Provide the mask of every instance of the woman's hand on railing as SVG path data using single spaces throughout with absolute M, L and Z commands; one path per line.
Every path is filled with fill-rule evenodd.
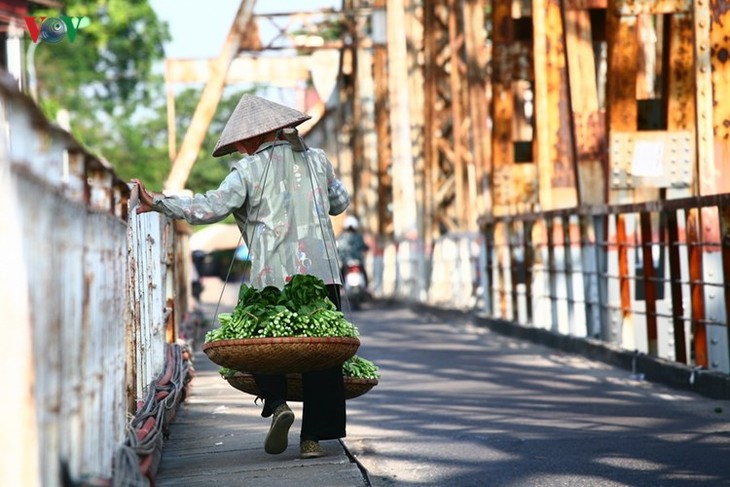
M 143 183 L 139 179 L 133 178 L 131 182 L 138 185 L 139 189 L 139 203 L 137 207 L 137 213 L 139 214 L 154 211 L 153 205 L 154 201 L 153 202 L 154 195 L 147 191 Z

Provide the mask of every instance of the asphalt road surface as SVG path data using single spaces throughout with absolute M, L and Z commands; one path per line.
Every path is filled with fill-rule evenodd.
M 348 435 L 344 443 L 351 454 L 367 471 L 371 486 L 510 486 L 730 486 L 730 401 L 719 401 L 632 378 L 630 372 L 606 364 L 498 334 L 474 323 L 469 317 L 404 306 L 371 304 L 347 316 L 360 328 L 361 344 L 358 354 L 380 366 L 381 382 L 364 396 L 348 401 Z

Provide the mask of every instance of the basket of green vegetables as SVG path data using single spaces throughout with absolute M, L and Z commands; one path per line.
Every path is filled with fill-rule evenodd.
M 219 327 L 208 332 L 202 348 L 211 361 L 223 367 L 245 372 L 270 374 L 306 372 L 340 365 L 355 354 L 360 344 L 358 329 L 345 318 L 328 297 L 325 285 L 321 279 L 310 275 L 294 275 L 281 290 L 275 287 L 268 287 L 258 290 L 245 284 L 241 286 L 238 303 L 233 312 L 218 314 Z
M 345 399 L 353 399 L 366 393 L 378 384 L 379 375 L 378 368 L 374 363 L 355 354 L 342 364 Z M 221 368 L 220 373 L 229 384 L 240 391 L 259 397 L 260 393 L 259 389 L 252 374 L 225 368 Z M 287 401 L 303 401 L 302 377 L 300 373 L 286 374 L 287 384 Z

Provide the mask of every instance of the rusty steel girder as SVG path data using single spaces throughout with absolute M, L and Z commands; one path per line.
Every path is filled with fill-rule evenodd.
M 490 107 L 492 122 L 491 152 L 493 212 L 503 214 L 531 208 L 538 203 L 535 163 L 534 119 L 526 116 L 524 103 L 527 92 L 534 94 L 535 76 L 532 39 L 528 6 L 521 4 L 513 16 L 513 3 L 506 1 L 493 1 L 492 6 L 492 35 L 493 47 L 491 84 L 492 92 Z M 529 146 L 529 160 L 523 159 L 517 164 L 516 147 L 517 143 Z
M 447 68 L 451 68 L 451 57 L 449 33 L 449 11 L 447 2 L 436 0 L 424 1 L 424 22 L 425 78 L 426 84 L 425 97 L 426 117 L 425 124 L 427 148 L 425 152 L 428 177 L 425 183 L 428 187 L 426 204 L 430 206 L 430 227 L 426 230 L 432 235 L 437 235 L 440 229 L 457 230 L 460 225 L 456 207 L 457 191 L 455 186 L 456 174 L 456 164 L 452 127 L 459 122 L 452 119 L 451 106 L 452 100 L 450 78 Z
M 541 207 L 548 209 L 576 205 L 576 201 L 573 141 L 573 135 L 569 123 L 564 122 L 570 119 L 570 99 L 568 95 L 568 75 L 566 65 L 565 40 L 561 6 L 557 0 L 533 0 L 532 11 L 532 19 L 534 42 L 536 118 L 536 159 L 539 177 L 539 198 Z
M 428 0 L 423 3 L 424 34 L 425 118 L 425 144 L 426 198 L 427 212 L 430 216 L 430 229 L 432 236 L 442 231 L 476 230 L 479 212 L 490 209 L 491 177 L 488 157 L 490 153 L 488 122 L 488 52 L 483 0 L 468 0 L 462 3 L 451 0 Z
M 530 210 L 513 204 L 528 199 L 521 180 L 515 177 L 515 169 L 536 165 L 534 181 L 539 184 L 539 201 L 542 209 L 570 206 L 570 190 L 577 187 L 579 204 L 599 208 L 606 203 L 658 202 L 730 193 L 730 99 L 724 94 L 730 82 L 730 7 L 727 1 L 687 0 L 494 0 L 492 11 L 492 156 L 495 214 L 511 218 Z M 718 274 L 719 258 L 726 277 L 730 268 L 727 208 L 688 208 L 682 222 L 677 215 L 664 216 L 657 228 L 652 209 L 644 209 L 638 217 L 642 248 L 628 253 L 625 249 L 636 246 L 635 216 L 616 215 L 616 254 L 620 306 L 611 311 L 613 319 L 635 327 L 629 300 L 629 255 L 643 256 L 643 291 L 647 301 L 645 312 L 650 353 L 657 349 L 657 320 L 663 318 L 656 305 L 660 288 L 654 284 L 658 274 L 650 265 L 651 249 L 664 244 L 653 240 L 657 233 L 670 242 L 687 237 L 687 271 L 670 244 L 668 255 L 673 308 L 674 353 L 680 361 L 707 367 L 718 361 L 713 348 L 727 330 L 727 317 L 730 313 L 730 292 Z M 528 76 L 525 66 L 533 73 L 535 113 L 532 161 L 519 160 L 520 126 L 520 85 Z M 683 273 L 689 273 L 689 312 L 681 309 Z M 690 321 L 693 339 L 690 351 L 683 327 Z M 532 25 L 531 36 L 527 42 L 519 28 Z M 607 231 L 607 222 L 595 231 Z M 720 288 L 725 302 L 717 299 Z M 519 62 L 529 57 L 529 64 Z
M 730 99 L 725 92 L 730 84 L 730 5 L 726 0 L 710 4 L 712 8 L 709 12 L 712 21 L 708 27 L 706 16 L 698 22 L 698 28 L 710 28 L 708 44 L 704 52 L 709 52 L 709 64 L 711 76 L 710 87 L 704 86 L 713 94 L 711 118 L 712 122 L 712 133 L 714 137 L 714 162 L 716 169 L 716 190 L 721 193 L 730 192 Z

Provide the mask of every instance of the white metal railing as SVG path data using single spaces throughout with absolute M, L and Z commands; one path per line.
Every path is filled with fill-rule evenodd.
M 172 311 L 167 302 L 168 288 L 167 288 L 170 247 L 175 238 L 171 221 L 157 213 L 138 215 L 133 210 L 129 216 L 127 232 L 128 256 L 128 268 L 132 278 L 128 280 L 129 309 L 132 323 L 144 323 L 144 326 L 131 327 L 128 341 L 131 346 L 130 355 L 134 363 L 133 371 L 136 372 L 135 391 L 137 397 L 142 397 L 145 389 L 164 367 L 164 350 L 167 322 Z M 136 207 L 136 191 L 130 199 L 132 207 Z
M 481 234 L 463 234 L 447 234 L 435 240 L 432 247 L 427 249 L 420 242 L 409 240 L 397 242 L 387 242 L 379 246 L 366 257 L 371 279 L 373 293 L 378 297 L 393 298 L 458 309 L 476 309 L 482 301 L 481 290 L 480 262 Z
M 129 420 L 146 388 L 165 368 L 165 343 L 176 338 L 172 319 L 176 287 L 166 284 L 185 269 L 175 269 L 176 232 L 170 221 L 157 215 L 129 215 L 130 189 L 106 163 L 90 154 L 66 132 L 48 122 L 31 99 L 16 91 L 12 84 L 0 80 L 0 294 L 4 310 L 3 329 L 5 349 L 0 357 L 3 372 L 4 398 L 0 405 L 0 440 L 5 448 L 0 458 L 0 485 L 13 485 L 53 487 L 61 484 L 60 465 L 66 463 L 73 477 L 90 474 L 111 478 L 114 453 L 123 442 Z
M 600 340 L 611 346 L 692 367 L 722 374 L 730 373 L 730 350 L 726 317 L 730 308 L 730 237 L 730 194 L 704 196 L 620 205 L 587 206 L 508 216 L 485 216 L 482 221 L 487 255 L 486 273 L 490 302 L 483 310 L 486 317 L 515 322 L 527 327 L 543 328 L 560 335 Z
M 508 321 L 530 328 L 543 328 L 560 335 L 598 340 L 610 345 L 695 367 L 703 357 L 706 363 L 698 367 L 722 374 L 730 372 L 730 352 L 727 325 L 730 273 L 730 194 L 620 206 L 573 209 L 509 217 L 492 217 L 482 234 L 446 234 L 435 240 L 432 250 L 422 249 L 413 241 L 389 242 L 376 248 L 368 260 L 373 292 L 379 297 L 391 298 L 455 309 L 478 310 L 484 317 Z M 707 221 L 716 223 L 715 240 L 700 241 L 697 220 L 690 215 L 712 210 L 721 216 Z

